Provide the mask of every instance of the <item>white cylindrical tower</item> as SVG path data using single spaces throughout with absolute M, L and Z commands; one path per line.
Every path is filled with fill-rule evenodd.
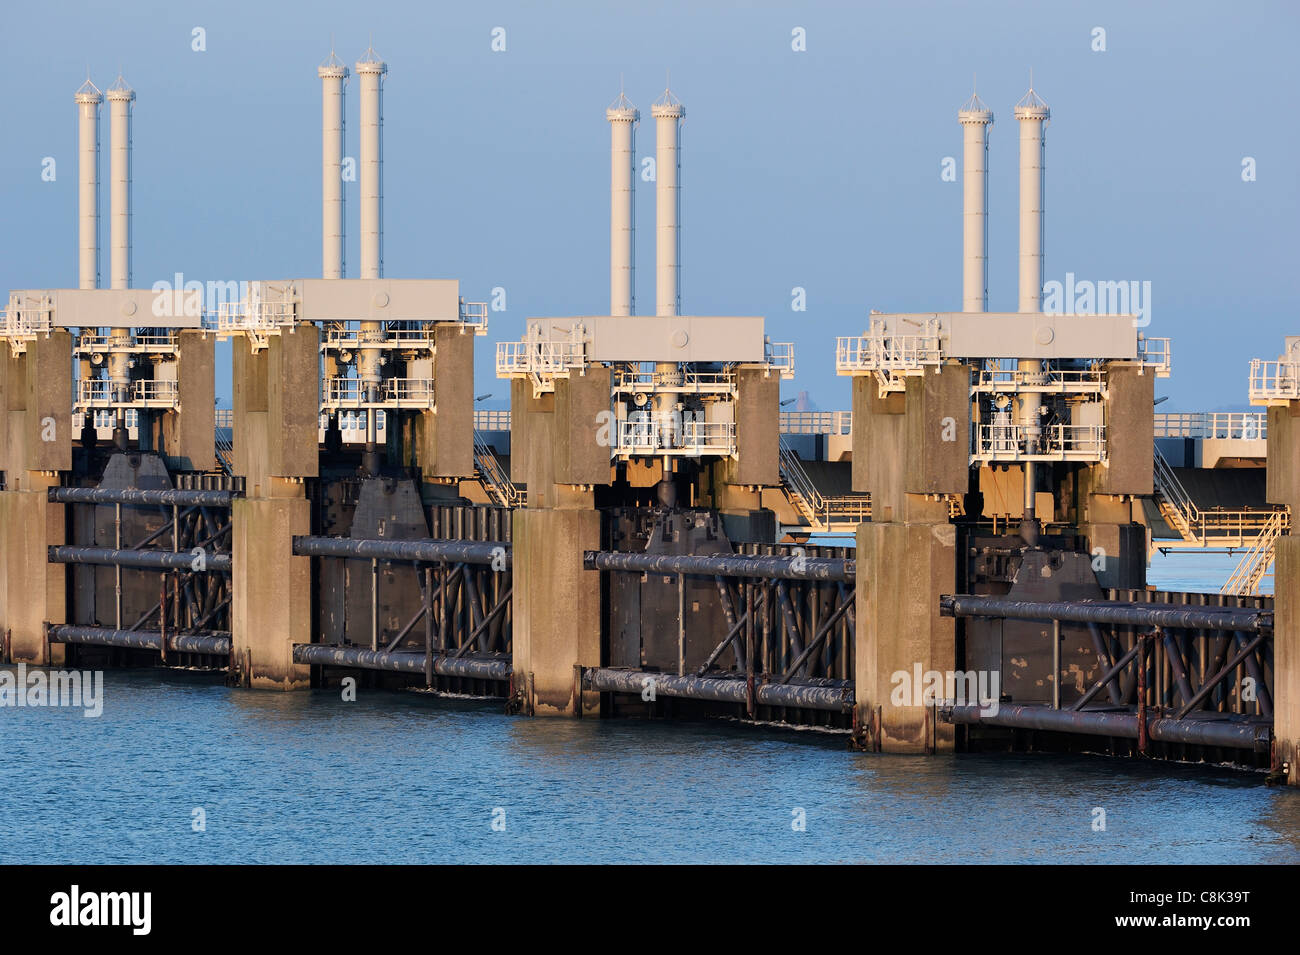
M 130 287 L 132 268 L 132 120 L 135 94 L 120 74 L 115 84 L 106 91 L 110 115 L 110 269 L 111 289 L 126 289 Z
M 355 64 L 355 71 L 360 79 L 360 230 L 361 234 L 360 259 L 360 277 L 367 279 L 381 278 L 383 270 L 382 251 L 382 82 L 387 70 L 386 64 L 378 58 L 373 49 L 368 49 L 363 59 Z
M 993 114 L 975 94 L 959 111 L 958 118 L 963 130 L 963 260 L 962 311 L 967 312 L 987 312 L 987 258 L 988 128 L 993 122 Z
M 1019 154 L 1020 170 L 1019 287 L 1019 312 L 1040 312 L 1043 280 L 1044 238 L 1044 129 L 1050 117 L 1049 107 L 1031 88 L 1014 109 L 1014 115 L 1019 124 L 1020 136 Z
M 99 195 L 99 114 L 102 95 L 88 77 L 75 96 L 78 112 L 78 243 L 79 287 L 83 289 L 97 289 L 99 282 L 98 237 Z
M 610 308 L 610 315 L 629 316 L 635 313 L 635 127 L 640 117 L 639 112 L 620 91 L 620 96 L 605 112 L 611 128 Z
M 1050 117 L 1049 107 L 1035 92 L 1032 87 L 1015 107 L 1014 114 L 1020 129 L 1019 163 L 1020 167 L 1019 292 L 1019 312 L 1036 313 L 1041 310 L 1043 281 L 1044 241 L 1044 128 Z M 1037 451 L 1041 435 L 1041 393 L 1024 391 L 1019 398 L 1019 421 L 1026 437 L 1026 450 L 1030 453 Z M 1036 466 L 1027 460 L 1024 466 L 1024 535 L 1031 544 L 1038 538 L 1035 508 Z M 1036 360 L 1021 360 L 1017 365 L 1027 384 L 1041 381 L 1042 363 Z
M 667 88 L 662 97 L 652 105 L 652 114 L 656 120 L 656 313 L 659 317 L 680 315 L 680 211 L 681 205 L 679 127 L 686 110 Z
M 345 256 L 345 201 L 342 177 L 342 166 L 345 150 L 345 84 L 350 72 L 331 50 L 330 58 L 317 69 L 322 85 L 322 274 L 324 279 L 340 279 L 346 275 Z

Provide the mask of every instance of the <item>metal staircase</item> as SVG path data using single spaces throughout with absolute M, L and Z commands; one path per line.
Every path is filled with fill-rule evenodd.
M 480 479 L 485 489 L 496 505 L 511 508 L 523 506 L 526 496 L 525 491 L 511 481 L 491 447 L 479 430 L 474 430 L 474 455 Z
M 1153 497 L 1162 517 L 1180 536 L 1182 542 L 1172 543 L 1164 541 L 1154 547 L 1161 549 L 1253 547 L 1274 520 L 1282 520 L 1285 527 L 1289 523 L 1285 511 L 1272 507 L 1202 510 L 1194 502 L 1159 449 L 1155 447 L 1153 459 Z
M 1278 509 L 1250 548 L 1245 551 L 1233 573 L 1220 591 L 1225 594 L 1255 595 L 1259 593 L 1260 584 L 1269 573 L 1273 563 L 1275 542 L 1287 530 L 1289 523 L 1289 512 L 1284 509 Z
M 870 519 L 870 498 L 866 495 L 853 495 L 826 497 L 819 492 L 799 460 L 798 455 L 791 450 L 782 437 L 779 450 L 782 487 L 788 500 L 813 531 L 821 534 L 850 533 L 856 531 L 857 525 Z

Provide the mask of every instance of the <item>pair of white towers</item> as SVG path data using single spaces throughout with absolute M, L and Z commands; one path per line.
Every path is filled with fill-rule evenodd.
M 1031 89 L 1013 110 L 1020 129 L 1020 148 L 1019 312 L 1032 313 L 1040 311 L 1043 280 L 1044 238 L 1044 128 L 1050 118 L 1049 106 Z M 988 128 L 993 122 L 993 116 L 976 94 L 957 113 L 964 134 L 963 183 L 963 312 L 987 312 L 987 256 Z
M 361 194 L 360 225 L 361 238 L 360 251 L 361 279 L 378 279 L 383 275 L 382 242 L 382 84 L 388 67 L 370 48 L 354 66 L 360 81 L 360 160 L 359 181 Z M 323 220 L 322 276 L 327 279 L 344 278 L 346 271 L 345 243 L 346 239 L 345 206 L 343 182 L 345 147 L 345 87 L 349 74 L 347 66 L 332 53 L 317 71 L 322 82 Z
M 685 115 L 684 105 L 666 88 L 663 96 L 652 105 L 652 115 L 656 121 L 656 314 L 660 316 L 680 315 L 680 124 Z M 639 112 L 622 93 L 605 113 L 611 128 L 611 316 L 631 316 L 635 310 L 635 196 L 636 166 L 634 130 L 640 118 Z
M 131 283 L 132 227 L 132 199 L 131 140 L 134 92 L 119 74 L 116 83 L 103 94 L 88 78 L 75 95 L 78 113 L 79 288 L 94 289 L 100 287 L 99 204 L 100 105 L 106 97 L 110 108 L 110 280 L 112 289 L 127 289 Z

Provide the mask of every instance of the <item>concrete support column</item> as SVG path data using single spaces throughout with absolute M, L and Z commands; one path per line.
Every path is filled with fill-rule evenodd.
M 292 644 L 312 642 L 311 617 L 311 558 L 292 556 L 292 537 L 311 534 L 310 503 L 301 496 L 301 485 L 284 488 L 285 493 L 297 493 L 296 497 L 249 499 L 237 499 L 232 502 L 232 542 L 233 562 L 231 616 L 232 638 L 232 666 L 241 674 L 241 684 L 255 688 L 291 690 L 309 687 L 310 667 L 292 662 Z
M 57 475 L 29 471 L 25 489 L 0 491 L 0 629 L 7 637 L 12 662 L 58 666 L 65 662 L 63 645 L 46 645 L 45 623 L 67 623 L 66 565 L 48 563 L 48 546 L 66 543 L 65 506 L 48 502 L 47 489 L 60 483 Z
M 1079 527 L 1087 539 L 1100 586 L 1140 590 L 1146 583 L 1146 530 L 1133 516 L 1133 500 L 1153 493 L 1153 457 L 1149 449 L 1154 443 L 1154 374 L 1135 365 L 1113 364 L 1106 369 L 1108 397 L 1106 404 L 1107 462 L 1088 466 L 1080 476 Z
M 474 333 L 446 323 L 435 330 L 436 353 L 433 362 L 433 373 L 436 408 L 420 415 L 418 447 L 418 460 L 424 476 L 469 478 L 475 474 L 473 417 L 475 401 L 473 376 L 474 348 Z
M 232 504 L 232 671 L 246 687 L 293 690 L 309 686 L 311 668 L 292 663 L 292 645 L 312 642 L 311 603 L 313 596 L 311 559 L 292 555 L 292 536 L 312 533 L 311 505 L 304 495 L 303 479 L 319 475 L 318 440 L 319 379 L 319 329 L 303 323 L 270 338 L 267 347 L 254 352 L 246 338 L 233 341 L 234 401 L 234 470 L 245 479 L 246 495 Z
M 1269 503 L 1289 506 L 1291 516 L 1291 532 L 1279 538 L 1274 544 L 1274 740 L 1274 768 L 1287 767 L 1287 784 L 1293 786 L 1300 785 L 1300 626 L 1300 536 L 1297 532 L 1297 522 L 1300 518 L 1300 401 L 1292 401 L 1287 404 L 1268 407 L 1268 448 L 1266 496 Z
M 855 654 L 856 723 L 860 740 L 871 750 L 899 753 L 923 753 L 952 750 L 954 743 L 953 726 L 939 722 L 934 706 L 927 706 L 920 694 L 925 685 L 925 674 L 934 671 L 945 674 L 958 668 L 955 656 L 955 619 L 939 616 L 939 595 L 954 592 L 956 583 L 956 527 L 949 523 L 873 523 L 860 524 L 857 536 L 857 624 Z
M 180 409 L 164 414 L 162 422 L 162 446 L 173 467 L 188 470 L 208 470 L 216 465 L 214 436 L 215 432 L 215 338 L 197 330 L 183 330 L 178 333 L 179 355 L 177 373 Z
M 1293 533 L 1279 538 L 1274 544 L 1274 600 L 1274 747 L 1273 762 L 1275 768 L 1287 767 L 1286 783 L 1291 786 L 1300 786 L 1300 652 L 1300 537 Z
M 601 593 L 599 572 L 583 570 L 582 551 L 600 549 L 601 536 L 600 514 L 589 506 L 585 508 L 524 508 L 513 511 L 513 643 L 514 689 L 524 700 L 524 710 L 531 715 L 576 716 L 599 713 L 599 693 L 582 692 L 576 667 L 601 666 Z
M 855 656 L 855 737 L 865 748 L 902 753 L 949 751 L 955 746 L 952 727 L 938 723 L 934 705 L 926 706 L 923 695 L 927 673 L 946 675 L 957 668 L 955 621 L 939 615 L 939 596 L 955 592 L 958 555 L 956 529 L 949 519 L 949 497 L 967 492 L 969 483 L 970 367 L 965 365 L 944 365 L 907 380 L 906 390 L 880 397 L 873 378 L 854 379 L 854 488 L 872 495 L 872 521 L 858 527 Z

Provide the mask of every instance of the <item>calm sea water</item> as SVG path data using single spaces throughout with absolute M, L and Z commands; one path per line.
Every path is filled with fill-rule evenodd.
M 78 709 L 0 709 L 4 757 L 0 762 L 0 863 L 171 862 L 960 862 L 1271 863 L 1300 861 L 1300 793 L 1265 787 L 1262 776 L 1203 767 L 1041 754 L 912 758 L 850 753 L 843 738 L 715 722 L 695 724 L 530 719 L 504 716 L 498 704 L 470 703 L 415 694 L 361 690 L 357 702 L 343 702 L 336 691 L 278 695 L 227 688 L 205 676 L 149 671 L 106 672 L 103 716 L 87 720 Z M 204 811 L 206 830 L 193 831 L 194 809 Z M 1095 809 L 1105 810 L 1105 831 L 1094 830 Z

